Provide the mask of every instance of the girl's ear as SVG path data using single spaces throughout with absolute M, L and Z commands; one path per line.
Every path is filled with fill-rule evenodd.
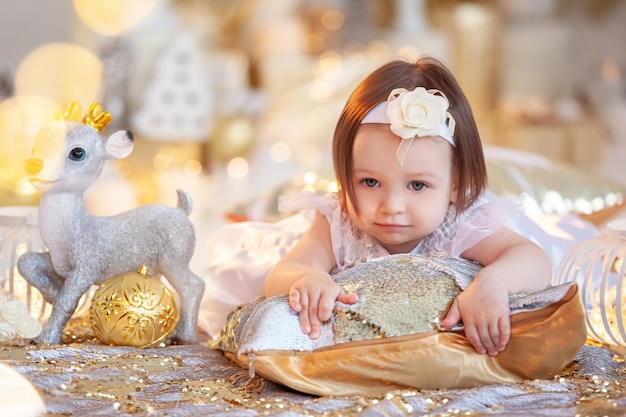
M 453 175 L 452 182 L 450 190 L 450 202 L 451 204 L 455 204 L 457 199 L 459 190 L 459 185 L 458 187 L 459 182 L 458 175 L 454 174 L 456 175 Z

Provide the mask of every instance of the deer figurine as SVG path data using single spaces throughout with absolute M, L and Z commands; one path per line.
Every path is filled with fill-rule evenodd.
M 49 251 L 41 253 L 27 252 L 18 260 L 18 270 L 28 283 L 37 288 L 52 306 L 51 314 L 41 334 L 35 341 L 39 343 L 59 344 L 65 326 L 73 314 L 81 297 L 95 284 L 100 284 L 109 277 L 128 272 L 135 272 L 139 266 L 145 265 L 156 274 L 162 274 L 177 292 L 180 300 L 180 318 L 172 338 L 184 343 L 197 342 L 197 314 L 205 285 L 204 281 L 190 270 L 189 265 L 195 246 L 195 230 L 188 217 L 193 206 L 188 193 L 178 190 L 178 207 L 173 208 L 161 205 L 144 205 L 111 217 L 101 217 L 89 214 L 84 207 L 83 194 L 99 176 L 105 160 L 126 158 L 133 150 L 134 142 L 131 132 L 120 130 L 103 139 L 99 132 L 107 126 L 111 119 L 98 103 L 93 103 L 87 114 L 80 119 L 80 105 L 73 101 L 63 118 L 42 129 L 35 138 L 31 158 L 26 160 L 26 172 L 30 181 L 41 193 L 38 216 L 40 234 Z

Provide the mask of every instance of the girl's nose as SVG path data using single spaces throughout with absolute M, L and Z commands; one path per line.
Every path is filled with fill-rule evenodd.
M 391 191 L 385 194 L 383 201 L 381 203 L 381 210 L 386 214 L 390 214 L 390 215 L 402 213 L 405 209 L 405 202 L 404 197 L 401 192 L 395 191 Z

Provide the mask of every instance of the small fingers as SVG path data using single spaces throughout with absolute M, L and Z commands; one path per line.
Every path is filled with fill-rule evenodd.
M 358 302 L 359 298 L 358 294 L 354 293 L 346 293 L 342 290 L 340 294 L 337 299 L 337 301 L 346 304 L 354 304 Z
M 500 332 L 499 347 L 499 351 L 503 351 L 508 343 L 510 339 L 510 319 L 508 316 L 500 320 L 499 325 Z
M 493 348 L 490 349 L 486 344 L 489 355 L 494 356 L 503 351 L 504 351 L 509 341 L 510 335 L 510 321 L 508 316 L 505 316 L 496 321 L 491 322 L 489 326 L 489 335 Z
M 321 333 L 321 321 L 319 317 L 318 306 L 320 302 L 320 298 L 310 298 L 308 294 L 300 292 L 296 290 L 292 290 L 290 294 L 290 305 L 293 310 L 299 313 L 299 318 L 301 330 L 303 333 L 314 339 L 318 338 Z
M 482 343 L 481 338 L 476 327 L 465 324 L 464 329 L 465 335 L 476 351 L 476 352 L 480 354 L 484 354 L 487 352 L 485 348 Z
M 318 306 L 319 300 L 311 303 L 308 310 L 308 317 L 310 324 L 310 329 L 311 329 L 309 334 L 310 338 L 314 339 L 318 338 L 321 332 L 321 321 L 319 317 L 319 313 Z
M 490 356 L 495 356 L 501 351 L 500 346 L 500 332 L 499 327 L 497 322 L 495 322 L 490 324 L 483 330 L 483 334 L 481 338 L 483 345 L 487 351 Z
M 500 320 L 483 327 L 473 326 L 465 326 L 465 332 L 466 336 L 475 349 L 478 354 L 488 354 L 491 356 L 496 356 L 505 349 L 510 337 L 510 326 L 507 320 Z
M 320 299 L 319 306 L 317 314 L 318 317 L 321 322 L 325 322 L 329 320 L 331 316 L 334 307 L 334 303 L 330 303 L 323 301 L 325 300 Z
M 450 329 L 456 325 L 461 319 L 460 313 L 458 305 L 458 299 L 454 299 L 454 300 L 446 316 L 443 321 L 441 321 L 440 325 L 442 329 Z
M 304 334 L 311 334 L 312 328 L 309 318 L 309 314 L 307 306 L 308 304 L 308 298 L 306 295 L 306 293 L 302 295 L 297 289 L 292 289 L 289 295 L 289 304 L 292 309 L 299 314 L 299 319 L 301 330 Z
M 302 306 L 300 302 L 300 297 L 301 299 L 300 293 L 301 292 L 296 289 L 291 289 L 290 293 L 289 294 L 289 304 L 292 309 L 296 312 L 300 312 L 302 310 Z

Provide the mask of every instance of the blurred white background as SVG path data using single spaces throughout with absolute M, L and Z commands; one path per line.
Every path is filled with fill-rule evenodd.
M 106 133 L 119 129 L 131 129 L 137 138 L 135 152 L 125 161 L 109 164 L 87 198 L 91 210 L 105 215 L 150 202 L 174 204 L 176 188 L 186 188 L 196 200 L 195 221 L 222 221 L 232 207 L 297 180 L 312 183 L 331 174 L 330 145 L 335 121 L 350 91 L 368 72 L 391 58 L 431 54 L 445 61 L 457 76 L 472 103 L 485 144 L 533 152 L 622 184 L 626 181 L 626 97 L 624 89 L 626 1 L 543 0 L 456 1 L 452 0 L 22 0 L 0 4 L 0 205 L 37 204 L 37 195 L 23 179 L 22 167 L 34 133 L 44 121 L 63 111 L 70 100 L 78 100 L 86 109 L 92 101 L 101 102 L 114 118 Z

